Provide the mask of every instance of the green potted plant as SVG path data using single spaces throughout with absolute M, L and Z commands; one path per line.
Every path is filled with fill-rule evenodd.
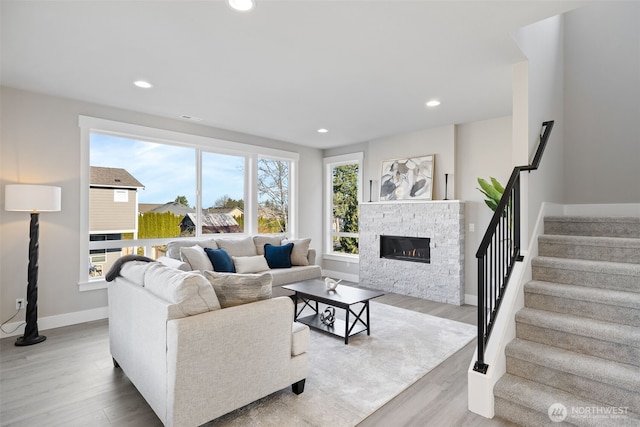
M 486 180 L 482 178 L 477 178 L 478 183 L 481 187 L 477 189 L 480 191 L 486 196 L 485 202 L 490 209 L 495 212 L 499 202 L 504 192 L 504 187 L 493 177 L 490 178 L 491 184 Z

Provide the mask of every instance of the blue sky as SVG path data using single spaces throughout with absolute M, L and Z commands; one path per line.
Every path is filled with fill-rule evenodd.
M 196 199 L 196 158 L 195 149 L 147 142 L 115 136 L 92 133 L 91 138 L 90 165 L 125 169 L 146 187 L 139 192 L 139 203 L 164 203 L 175 200 L 176 196 L 186 196 L 190 205 L 195 207 Z M 203 204 L 204 208 L 212 206 L 217 199 L 225 195 L 235 199 L 243 199 L 244 161 L 243 157 L 229 156 L 212 153 L 203 153 Z

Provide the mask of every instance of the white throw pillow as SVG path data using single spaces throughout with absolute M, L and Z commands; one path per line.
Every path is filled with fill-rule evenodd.
M 181 259 L 180 248 L 185 247 L 189 247 L 193 246 L 197 244 L 203 248 L 208 248 L 217 249 L 217 245 L 214 239 L 201 240 L 195 239 L 180 239 L 178 240 L 172 241 L 167 244 L 166 256 L 172 258 L 179 260 Z
M 244 256 L 253 256 L 257 255 L 256 247 L 255 246 L 252 238 L 253 237 L 249 236 L 245 238 L 235 239 L 217 239 L 216 242 L 219 248 L 224 249 L 231 257 L 235 256 L 239 257 Z
M 211 284 L 205 277 L 200 274 L 192 272 L 185 272 L 157 263 L 151 263 L 144 276 L 144 287 L 150 292 L 168 302 L 176 305 L 180 312 L 185 316 L 189 316 L 198 314 L 209 311 L 216 310 L 221 308 L 220 304 Z
M 294 239 L 296 240 L 287 239 L 282 241 L 282 245 L 289 243 L 293 243 L 294 245 L 291 255 L 291 264 L 294 266 L 304 266 L 309 265 L 308 254 L 311 238 L 307 238 L 303 239 Z
M 243 257 L 231 256 L 235 267 L 236 273 L 244 274 L 249 273 L 257 273 L 267 271 L 270 269 L 265 257 L 262 255 L 252 256 Z
M 252 274 L 220 273 L 222 272 L 205 271 L 205 276 L 212 285 L 219 300 L 222 308 L 230 307 L 272 298 L 272 277 L 270 273 Z
M 265 244 L 270 244 L 276 246 L 280 246 L 282 239 L 286 236 L 282 235 L 257 235 L 253 237 L 253 239 L 257 253 L 257 255 L 264 255 L 265 252 L 264 249 Z
M 181 259 L 186 262 L 190 265 L 192 270 L 197 271 L 213 270 L 213 266 L 208 256 L 202 247 L 198 245 L 195 245 L 190 247 L 184 247 L 180 248 Z

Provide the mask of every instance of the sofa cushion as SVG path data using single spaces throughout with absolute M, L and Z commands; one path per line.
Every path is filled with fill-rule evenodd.
M 228 254 L 233 257 L 234 256 L 238 257 L 245 256 L 253 256 L 257 255 L 257 253 L 252 237 L 249 236 L 245 238 L 235 239 L 221 239 L 215 240 L 219 248 L 225 249 Z
M 306 238 L 304 239 L 286 239 L 282 241 L 282 244 L 293 243 L 294 246 L 291 255 L 291 264 L 295 266 L 304 266 L 309 265 L 308 254 L 311 238 Z
M 185 247 L 190 247 L 196 245 L 196 244 L 204 248 L 212 248 L 214 249 L 218 247 L 214 239 L 203 240 L 191 239 L 182 239 L 174 241 L 168 243 L 167 246 L 166 256 L 172 258 L 177 259 L 181 259 L 180 252 L 180 248 Z
M 291 254 L 293 247 L 293 243 L 289 243 L 284 245 L 279 246 L 275 246 L 271 244 L 265 244 L 264 251 L 264 256 L 268 264 L 269 268 L 273 269 L 276 268 L 290 268 L 292 264 L 291 261 Z
M 181 247 L 180 249 L 181 259 L 186 262 L 190 265 L 192 270 L 199 271 L 212 270 L 213 266 L 208 256 L 202 247 L 198 245 L 195 245 L 190 247 Z
M 310 265 L 306 266 L 293 266 L 289 269 L 275 269 L 269 270 L 273 277 L 272 286 L 279 286 L 296 282 L 313 279 L 320 278 L 322 271 L 320 265 Z
M 224 249 L 218 249 L 204 248 L 205 252 L 209 258 L 213 266 L 213 270 L 219 272 L 227 272 L 232 273 L 236 272 L 234 266 L 233 260 Z
M 175 304 L 180 311 L 185 316 L 190 316 L 209 311 L 220 309 L 221 305 L 211 284 L 205 277 L 200 274 L 193 272 L 185 272 L 168 267 L 158 263 L 152 263 L 145 272 L 144 277 L 144 286 L 149 292 L 170 303 Z
M 219 300 L 222 308 L 235 306 L 266 299 L 270 299 L 272 295 L 272 278 L 269 272 L 258 274 L 245 274 L 221 273 L 210 271 L 205 271 L 205 276 L 212 285 Z
M 281 242 L 285 235 L 255 235 L 253 239 L 256 249 L 257 255 L 264 255 L 265 252 L 263 247 L 267 244 L 275 245 L 277 246 L 281 245 Z
M 270 270 L 269 269 L 269 266 L 264 256 L 260 255 L 256 255 L 254 256 L 238 257 L 234 256 L 232 257 L 236 272 L 244 274 L 247 273 L 258 273 Z

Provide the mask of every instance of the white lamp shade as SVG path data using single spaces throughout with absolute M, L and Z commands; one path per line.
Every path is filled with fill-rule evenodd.
M 14 185 L 5 185 L 5 211 L 26 211 L 35 212 L 61 211 L 61 188 L 53 186 L 16 184 Z

